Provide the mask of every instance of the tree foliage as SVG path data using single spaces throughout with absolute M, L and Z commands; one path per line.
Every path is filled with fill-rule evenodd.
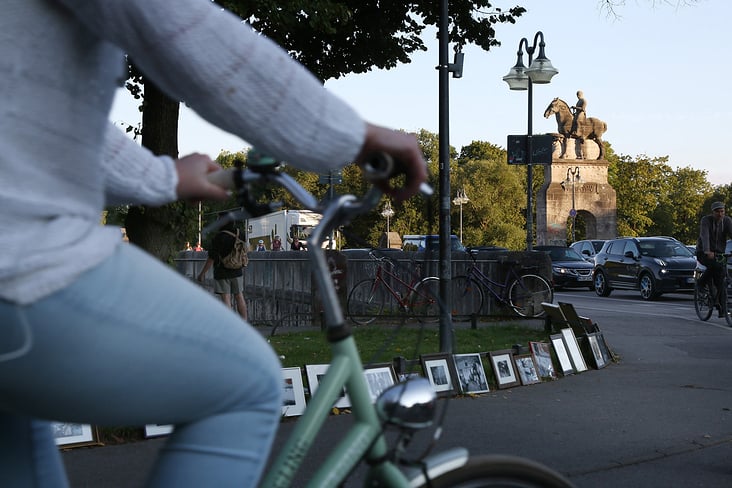
M 350 73 L 362 73 L 375 68 L 387 69 L 396 67 L 398 63 L 410 63 L 409 54 L 426 49 L 422 36 L 427 26 L 436 26 L 439 21 L 439 2 L 424 0 L 406 2 L 394 0 L 290 0 L 286 2 L 271 0 L 216 0 L 219 4 L 235 13 L 258 30 L 288 50 L 292 56 L 303 64 L 322 80 L 337 78 Z M 514 23 L 526 10 L 517 6 L 505 10 L 485 0 L 454 0 L 449 3 L 450 25 L 450 41 L 461 46 L 472 42 L 486 50 L 501 44 L 495 37 L 494 25 L 500 23 Z

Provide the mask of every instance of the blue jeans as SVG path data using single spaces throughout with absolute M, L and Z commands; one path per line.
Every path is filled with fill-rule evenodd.
M 134 246 L 120 245 L 114 255 L 65 289 L 28 306 L 20 306 L 0 300 L 0 487 L 67 487 L 66 476 L 47 420 L 104 425 L 175 424 L 175 429 L 164 446 L 149 479 L 150 487 L 255 486 L 263 471 L 280 418 L 282 382 L 280 362 L 264 338 L 217 299 Z

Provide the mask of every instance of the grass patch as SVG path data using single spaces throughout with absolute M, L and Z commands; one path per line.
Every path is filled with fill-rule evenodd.
M 399 329 L 393 326 L 369 326 L 353 328 L 353 333 L 364 363 L 387 362 L 398 356 L 402 356 L 409 360 L 419 359 L 420 354 L 435 353 L 440 351 L 439 330 L 433 326 L 423 330 L 413 327 L 406 327 Z M 546 331 L 513 324 L 493 324 L 476 329 L 460 328 L 454 330 L 454 353 L 487 352 L 510 348 L 517 343 L 527 346 L 529 341 L 549 341 Z M 331 359 L 331 353 L 322 331 L 309 331 L 278 334 L 269 338 L 270 343 L 278 355 L 285 357 L 281 360 L 284 367 L 294 367 L 309 364 L 328 364 Z

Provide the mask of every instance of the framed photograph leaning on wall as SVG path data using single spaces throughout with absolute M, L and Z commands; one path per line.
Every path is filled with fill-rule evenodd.
M 397 383 L 397 377 L 393 365 L 390 363 L 383 363 L 381 364 L 367 365 L 364 369 L 364 375 L 369 388 L 369 392 L 371 397 L 371 401 L 375 402 L 379 395 L 385 390 Z
M 302 376 L 302 372 L 300 367 L 290 367 L 286 368 L 282 368 L 283 380 L 283 395 L 282 416 L 295 416 L 302 415 L 306 406 Z
M 448 396 L 456 393 L 458 388 L 454 363 L 449 354 L 445 353 L 429 354 L 419 356 L 426 376 L 439 396 Z
M 489 353 L 495 377 L 496 377 L 498 388 L 509 388 L 515 386 L 520 386 L 521 383 L 516 371 L 513 359 L 513 350 L 500 350 L 498 351 L 493 351 Z
M 56 445 L 64 448 L 85 446 L 95 444 L 98 442 L 97 430 L 95 426 L 88 424 L 52 422 L 51 426 Z
M 538 371 L 540 378 L 557 379 L 557 376 L 551 354 L 551 346 L 549 343 L 541 342 L 535 342 L 531 341 L 529 345 L 531 352 L 537 366 Z
M 453 357 L 455 364 L 460 391 L 466 394 L 476 394 L 489 392 L 489 388 L 482 361 L 479 353 L 469 353 L 467 354 L 454 354 Z
M 522 355 L 518 355 L 514 357 L 516 368 L 522 384 L 525 385 L 529 385 L 541 382 L 536 364 L 532 355 L 530 354 L 524 354 Z

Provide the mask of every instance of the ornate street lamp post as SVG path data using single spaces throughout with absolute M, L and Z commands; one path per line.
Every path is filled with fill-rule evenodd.
M 387 223 L 386 228 L 387 244 L 386 248 L 390 248 L 390 218 L 394 216 L 395 213 L 389 201 L 387 200 L 381 212 L 381 215 L 386 218 Z
M 527 233 L 527 250 L 532 250 L 533 240 L 533 218 L 532 213 L 533 201 L 532 134 L 533 127 L 532 120 L 533 84 L 549 84 L 552 77 L 558 73 L 544 53 L 545 44 L 543 32 L 539 31 L 534 36 L 533 46 L 529 46 L 527 38 L 522 38 L 519 42 L 516 65 L 510 69 L 509 73 L 502 78 L 509 86 L 511 90 L 528 90 L 527 163 L 527 213 L 526 217 Z M 523 63 L 523 56 L 522 45 L 528 55 L 528 69 Z M 533 55 L 537 47 L 538 42 L 539 52 L 536 60 L 532 61 Z
M 466 194 L 465 190 L 462 189 L 457 191 L 456 197 L 451 201 L 455 205 L 459 205 L 460 210 L 459 219 L 459 233 L 460 241 L 463 242 L 463 205 L 468 203 L 470 201 Z
M 575 242 L 576 238 L 576 220 L 577 212 L 575 202 L 575 185 L 581 181 L 580 170 L 578 166 L 574 168 L 568 168 L 566 178 L 561 184 L 562 189 L 566 191 L 567 189 L 567 185 L 571 184 L 572 192 L 572 206 L 570 212 L 570 217 L 572 218 L 571 235 L 571 242 Z

